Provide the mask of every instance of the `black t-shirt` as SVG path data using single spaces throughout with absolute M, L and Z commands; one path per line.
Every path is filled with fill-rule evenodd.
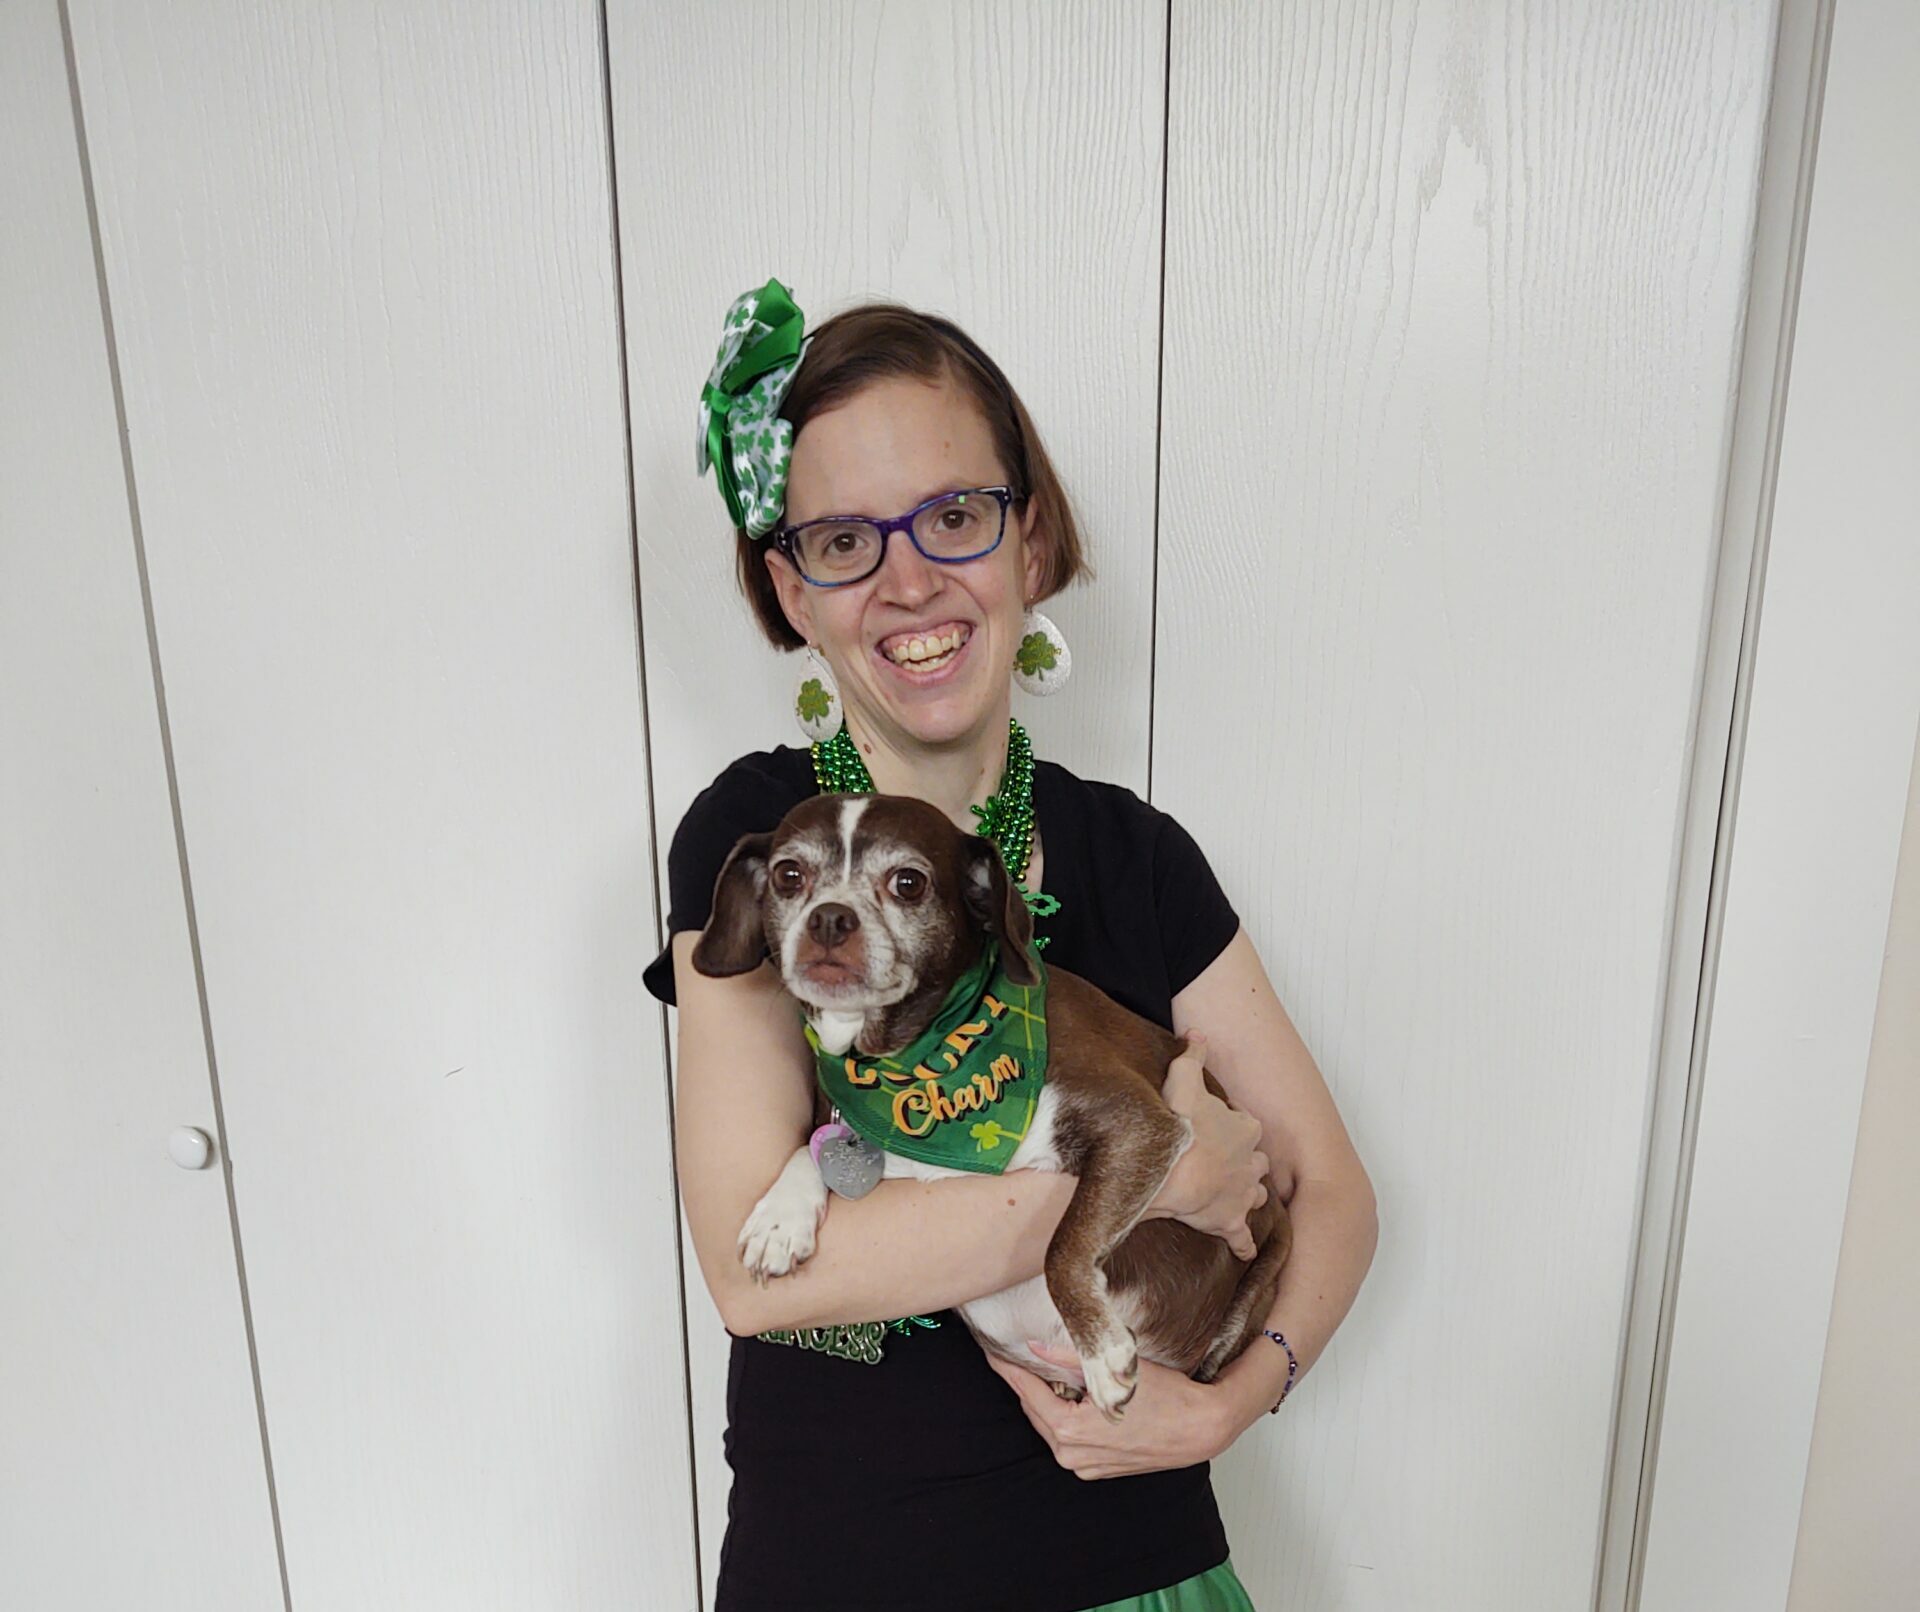
M 732 1339 L 724 1451 L 734 1473 L 715 1612 L 1072 1612 L 1168 1586 L 1218 1565 L 1229 1553 L 1206 1465 L 1088 1482 L 1061 1467 L 955 1313 L 943 1311 L 937 1329 L 888 1334 L 882 1360 L 875 1366 L 753 1337 Z M 1238 930 L 1238 920 L 1199 848 L 1178 822 L 1120 786 L 1083 780 L 1053 762 L 1035 761 L 1035 814 L 1044 843 L 1042 888 L 1060 899 L 1059 911 L 1036 922 L 1047 962 L 1083 976 L 1128 1007 L 1171 1030 L 1171 999 L 1213 962 Z M 694 800 L 669 850 L 670 933 L 704 928 L 721 863 L 740 835 L 768 830 L 817 787 L 807 749 L 784 747 L 739 758 Z M 671 947 L 644 970 L 644 983 L 659 1000 L 674 1001 Z

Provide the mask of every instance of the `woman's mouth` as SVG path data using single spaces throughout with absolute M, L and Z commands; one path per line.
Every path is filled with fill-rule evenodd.
M 916 680 L 920 680 L 947 667 L 960 657 L 974 632 L 971 624 L 956 621 L 895 634 L 882 640 L 875 648 L 880 657 L 899 671 Z

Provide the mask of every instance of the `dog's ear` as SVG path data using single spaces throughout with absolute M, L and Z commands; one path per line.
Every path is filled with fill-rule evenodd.
M 1012 984 L 1031 987 L 1040 983 L 1034 954 L 1032 914 L 1014 881 L 1009 877 L 999 852 L 991 841 L 976 837 L 967 871 L 965 896 L 967 908 L 981 927 L 1001 941 L 1003 971 Z
M 710 977 L 729 977 L 753 971 L 766 955 L 762 903 L 767 883 L 767 859 L 773 837 L 770 832 L 743 836 L 730 852 L 716 881 L 709 922 L 690 955 L 697 972 Z

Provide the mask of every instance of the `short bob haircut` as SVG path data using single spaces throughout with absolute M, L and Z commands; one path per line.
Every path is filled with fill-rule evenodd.
M 1076 579 L 1092 577 L 1069 501 L 1024 405 L 994 361 L 955 324 L 896 303 L 863 304 L 832 316 L 812 332 L 796 375 L 779 412 L 799 432 L 812 417 L 852 398 L 864 385 L 898 375 L 936 384 L 949 377 L 974 401 L 986 421 L 1018 507 L 1033 507 L 1032 540 L 1044 553 L 1039 600 L 1051 597 Z M 737 577 L 764 634 L 779 649 L 799 649 L 806 643 L 785 618 L 764 558 L 772 536 L 754 539 L 736 527 Z

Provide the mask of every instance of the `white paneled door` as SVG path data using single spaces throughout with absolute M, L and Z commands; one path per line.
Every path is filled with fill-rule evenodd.
M 53 4 L 0 5 L 0 506 L 0 1120 L 0 1605 L 23 1612 L 261 1612 L 282 1605 L 268 1484 L 152 664 L 58 12 Z M 168 1151 L 175 1132 L 209 1139 L 205 1168 L 181 1168 Z
M 1702 777 L 1711 822 L 1723 763 L 1697 732 L 1773 35 L 1774 6 L 1348 4 L 1178 7 L 1172 62 L 1154 790 L 1207 848 L 1337 1096 L 1380 1197 L 1380 1253 L 1348 1327 L 1285 1414 L 1233 1447 L 1218 1473 L 1230 1538 L 1261 1604 L 1309 1612 L 1576 1612 L 1592 1604 L 1618 1372 L 1669 969 L 1697 981 L 1702 926 L 1674 927 L 1676 849 Z
M 218 1059 L 292 1605 L 301 1612 L 512 1612 L 696 1605 L 680 1293 L 660 1015 L 638 980 L 655 931 L 598 7 L 243 3 L 176 8 L 75 0 L 74 47 L 95 183 L 215 1055 Z

